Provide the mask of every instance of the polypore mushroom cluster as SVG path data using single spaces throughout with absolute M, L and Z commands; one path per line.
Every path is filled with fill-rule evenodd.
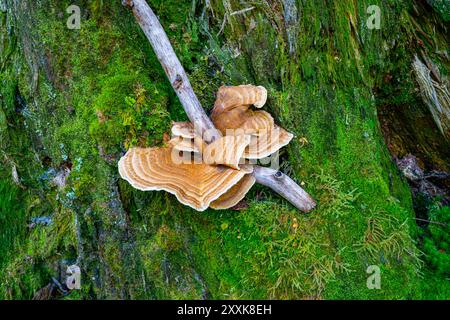
M 205 113 L 176 54 L 159 20 L 145 0 L 123 1 L 132 11 L 158 58 L 191 123 L 175 123 L 172 129 L 174 137 L 165 148 L 132 149 L 119 161 L 119 169 L 121 176 L 137 188 L 143 190 L 165 190 L 176 195 L 181 202 L 198 210 L 204 210 L 209 206 L 215 208 L 228 208 L 240 201 L 255 182 L 270 188 L 279 194 L 301 211 L 308 212 L 314 208 L 317 203 L 298 184 L 282 172 L 265 167 L 249 164 L 250 159 L 260 159 L 275 152 L 292 139 L 292 134 L 276 126 L 270 114 L 260 110 L 251 110 L 251 104 L 260 109 L 265 103 L 267 98 L 266 88 L 251 86 L 227 87 L 220 88 L 212 115 L 213 121 Z
M 243 85 L 239 86 L 224 86 L 219 89 L 211 116 L 212 121 L 222 136 L 209 144 L 197 133 L 201 130 L 195 130 L 195 124 L 188 122 L 175 122 L 172 127 L 172 139 L 163 148 L 132 148 L 119 160 L 119 174 L 135 188 L 143 191 L 164 190 L 175 195 L 180 202 L 202 212 L 209 207 L 216 209 L 226 209 L 234 206 L 243 199 L 256 180 L 253 174 L 254 170 L 250 160 L 261 159 L 271 155 L 290 142 L 294 135 L 276 125 L 271 115 L 265 111 L 251 109 L 252 105 L 259 109 L 263 107 L 267 99 L 267 90 L 262 86 Z

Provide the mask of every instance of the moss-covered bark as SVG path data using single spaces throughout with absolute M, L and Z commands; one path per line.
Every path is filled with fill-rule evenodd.
M 445 280 L 428 292 L 418 274 L 425 269 L 416 246 L 417 232 L 409 187 L 396 168 L 385 144 L 377 112 L 389 106 L 416 106 L 429 119 L 410 70 L 414 55 L 421 52 L 432 59 L 446 76 L 449 62 L 440 52 L 449 52 L 445 37 L 445 17 L 437 17 L 430 7 L 411 1 L 233 1 L 172 1 L 154 0 L 148 1 L 163 24 L 205 108 L 213 105 L 215 91 L 222 84 L 254 83 L 269 88 L 268 109 L 281 125 L 297 135 L 292 144 L 281 154 L 282 169 L 297 179 L 318 201 L 318 208 L 305 216 L 265 188 L 256 188 L 247 196 L 248 208 L 241 211 L 209 211 L 198 213 L 179 204 L 174 197 L 163 192 L 139 192 L 117 177 L 116 160 L 131 145 L 149 146 L 161 143 L 171 121 L 187 119 L 150 47 L 131 14 L 117 1 L 62 1 L 0 0 L 0 112 L 1 180 L 11 181 L 14 167 L 20 180 L 22 208 L 28 222 L 34 217 L 51 216 L 51 225 L 28 227 L 22 219 L 4 221 L 19 235 L 5 261 L 0 260 L 0 298 L 31 298 L 68 264 L 76 262 L 83 270 L 82 290 L 72 292 L 67 298 L 389 298 L 448 297 L 449 287 Z M 427 121 L 425 131 L 417 136 L 435 141 L 432 152 L 423 152 L 423 162 L 448 165 L 447 140 L 438 138 L 437 130 Z M 369 290 L 366 285 L 368 265 L 379 265 L 382 272 L 382 290 Z M 82 10 L 81 30 L 69 30 L 66 25 L 68 5 L 77 4 Z M 381 30 L 367 28 L 367 6 L 376 4 L 381 8 Z M 58 187 L 51 180 L 65 169 L 71 170 L 66 186 Z M 235 14 L 239 10 L 251 7 L 250 12 Z

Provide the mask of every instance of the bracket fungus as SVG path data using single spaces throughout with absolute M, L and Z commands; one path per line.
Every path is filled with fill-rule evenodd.
M 290 178 L 272 169 L 249 164 L 250 160 L 265 158 L 292 141 L 293 135 L 275 124 L 271 115 L 265 111 L 252 109 L 251 105 L 260 110 L 267 102 L 267 90 L 261 86 L 248 85 L 221 87 L 218 92 L 216 101 L 210 117 L 206 114 L 192 87 L 185 71 L 176 55 L 164 30 L 157 17 L 145 0 L 123 1 L 132 11 L 160 62 L 190 121 L 174 123 L 172 129 L 173 137 L 164 148 L 131 148 L 119 162 L 119 174 L 134 187 L 141 190 L 165 190 L 175 195 L 180 202 L 200 211 L 209 207 L 223 209 L 231 207 L 238 203 L 255 183 L 260 183 L 273 189 L 299 209 L 305 212 L 312 210 L 316 204 L 306 192 Z
M 251 104 L 258 108 L 262 108 L 265 104 L 267 100 L 267 91 L 263 86 L 243 85 L 238 86 L 224 86 L 220 87 L 217 96 L 211 115 L 211 118 L 215 126 L 222 134 L 227 135 L 227 131 L 239 129 L 244 130 L 246 134 L 257 134 L 262 130 L 274 127 L 274 121 L 271 115 L 264 111 L 254 111 L 250 109 Z
M 214 209 L 227 209 L 233 207 L 238 204 L 242 200 L 243 200 L 248 191 L 249 191 L 256 182 L 256 180 L 252 174 L 247 174 L 234 186 L 228 191 L 221 196 L 216 200 L 211 203 L 210 207 Z
M 220 86 L 211 116 L 212 120 L 217 129 L 225 136 L 220 143 L 230 147 L 238 148 L 237 142 L 233 144 L 229 137 L 234 136 L 240 137 L 245 136 L 251 137 L 242 156 L 243 159 L 262 159 L 273 154 L 286 145 L 292 140 L 293 134 L 276 125 L 272 116 L 265 111 L 259 110 L 255 111 L 251 109 L 252 105 L 258 108 L 263 108 L 267 99 L 267 91 L 263 86 L 243 85 L 238 86 Z M 175 147 L 186 152 L 186 145 L 191 144 L 191 150 L 198 152 L 198 145 L 193 142 L 196 136 L 194 126 L 189 122 L 175 122 L 172 128 L 172 134 L 176 137 L 185 138 Z M 212 144 L 219 144 L 217 140 Z M 243 140 L 238 138 L 237 141 Z
M 254 111 L 250 110 L 250 104 L 262 107 L 267 99 L 267 91 L 262 87 L 246 85 L 235 87 L 221 87 L 218 96 L 215 106 L 214 124 L 218 126 L 225 135 L 209 144 L 204 142 L 190 122 L 173 122 L 171 131 L 173 138 L 168 142 L 168 146 L 161 148 L 131 148 L 119 162 L 119 172 L 122 178 L 126 180 L 135 188 L 143 191 L 164 190 L 175 195 L 180 202 L 197 210 L 202 211 L 209 207 L 216 209 L 226 209 L 234 206 L 241 201 L 257 180 L 253 175 L 253 166 L 246 163 L 245 159 L 259 159 L 275 152 L 290 141 L 293 135 L 275 125 L 272 117 L 266 111 Z M 237 109 L 239 116 L 235 113 Z
M 142 191 L 148 191 L 163 190 L 175 195 L 178 201 L 199 211 L 203 211 L 208 208 L 211 202 L 217 199 L 238 183 L 245 176 L 252 173 L 253 169 L 251 166 L 245 166 L 239 170 L 235 170 L 225 166 L 215 166 L 202 163 L 174 163 L 173 150 L 172 146 L 163 148 L 133 148 L 128 151 L 125 156 L 120 159 L 118 166 L 121 177 L 130 183 L 133 187 Z
M 219 90 L 212 112 L 211 117 L 215 126 L 225 135 L 232 134 L 240 134 L 242 133 L 251 135 L 251 141 L 245 152 L 243 157 L 247 159 L 262 159 L 274 153 L 287 144 L 292 140 L 294 135 L 275 125 L 273 117 L 267 112 L 260 110 L 255 111 L 250 108 L 252 105 L 257 108 L 262 108 L 265 104 L 267 100 L 267 91 L 263 86 L 243 85 L 240 86 L 222 86 Z

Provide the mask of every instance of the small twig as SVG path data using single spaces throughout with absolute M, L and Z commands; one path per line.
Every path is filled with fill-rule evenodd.
M 223 21 L 221 25 L 221 27 L 219 31 L 216 36 L 219 36 L 223 31 L 225 27 L 227 19 L 227 13 L 225 13 L 224 16 Z
M 270 188 L 279 194 L 300 210 L 305 212 L 309 212 L 314 208 L 316 204 L 309 194 L 307 193 L 297 184 L 289 177 L 281 172 L 268 168 L 257 166 L 255 165 L 253 174 L 256 179 L 257 183 L 264 185 Z
M 424 219 L 418 218 L 412 218 L 419 221 L 420 221 L 429 223 L 434 224 L 440 225 L 446 227 L 447 225 L 447 224 L 439 222 L 436 222 Z
M 245 13 L 254 9 L 256 8 L 254 7 L 250 7 L 248 8 L 247 8 L 237 11 L 232 12 L 230 15 L 230 16 L 239 15 Z
M 441 179 L 445 179 L 450 178 L 450 173 L 444 172 L 432 172 L 428 174 L 426 174 L 424 175 L 424 179 L 432 178 Z

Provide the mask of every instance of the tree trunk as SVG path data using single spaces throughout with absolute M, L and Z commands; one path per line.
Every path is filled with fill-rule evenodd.
M 47 288 L 53 277 L 63 284 L 67 265 L 80 265 L 82 290 L 69 292 L 72 298 L 208 299 L 259 298 L 402 298 L 421 297 L 419 288 L 446 278 L 419 280 L 418 271 L 427 274 L 429 266 L 418 263 L 418 238 L 414 207 L 420 220 L 431 220 L 428 207 L 444 200 L 448 189 L 449 137 L 432 113 L 434 105 L 427 99 L 426 90 L 439 94 L 448 84 L 448 14 L 432 1 L 302 1 L 288 0 L 266 1 L 148 1 L 166 32 L 198 98 L 190 96 L 196 108 L 211 109 L 219 85 L 258 84 L 268 88 L 270 98 L 265 109 L 274 115 L 277 123 L 296 134 L 296 139 L 280 155 L 281 168 L 317 200 L 317 207 L 311 215 L 302 215 L 286 201 L 262 186 L 253 189 L 238 210 L 196 212 L 179 204 L 173 196 L 163 192 L 139 192 L 118 177 L 117 160 L 131 145 L 150 146 L 162 144 L 172 121 L 188 120 L 172 87 L 176 75 L 168 81 L 157 57 L 130 11 L 118 1 L 62 1 L 0 0 L 0 186 L 9 185 L 0 200 L 0 244 L 0 298 L 32 298 L 40 288 Z M 383 291 L 366 289 L 366 268 L 375 264 L 383 269 Z M 423 88 L 413 66 L 416 57 L 427 67 L 436 86 Z M 68 28 L 71 2 L 81 8 L 80 29 Z M 17 200 L 13 207 L 23 218 L 2 220 L 8 210 L 7 191 Z M 402 159 L 409 154 L 416 156 L 419 167 L 413 173 Z M 381 13 L 380 29 L 374 28 L 371 5 L 378 5 Z M 403 170 L 413 189 L 414 201 Z M 436 287 L 436 297 L 444 291 Z

